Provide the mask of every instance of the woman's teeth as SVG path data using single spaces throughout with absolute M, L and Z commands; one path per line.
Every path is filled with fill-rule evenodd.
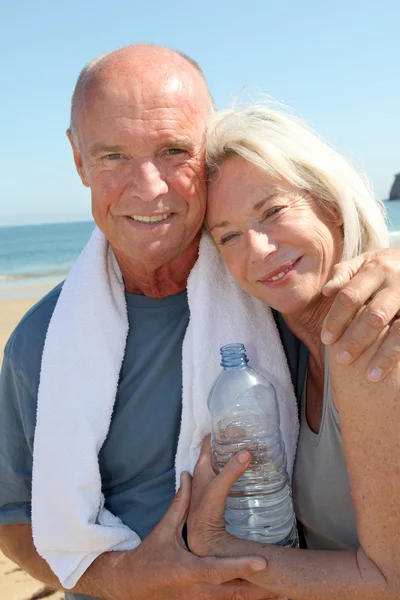
M 269 281 L 275 281 L 281 279 L 292 267 L 292 265 L 285 269 L 287 270 L 281 272 L 274 276 L 266 280 Z
M 168 218 L 171 214 L 172 213 L 168 213 L 166 214 L 151 216 L 147 216 L 131 215 L 130 218 L 135 221 L 144 222 L 148 223 L 149 222 L 154 223 L 152 222 L 157 222 L 162 221 Z

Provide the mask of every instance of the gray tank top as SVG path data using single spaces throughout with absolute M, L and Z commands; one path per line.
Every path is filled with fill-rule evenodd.
M 339 415 L 334 405 L 331 391 L 327 358 L 327 353 L 325 353 L 325 367 L 323 409 L 321 424 L 318 433 L 313 432 L 309 427 L 306 416 L 306 392 L 307 376 L 305 380 L 301 403 L 300 432 L 293 478 L 293 497 L 296 516 L 303 526 L 307 547 L 311 549 L 338 550 L 359 548 L 355 514 L 350 488 L 339 422 Z

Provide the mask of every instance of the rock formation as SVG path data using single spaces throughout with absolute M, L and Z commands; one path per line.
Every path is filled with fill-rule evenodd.
M 390 193 L 389 199 L 392 200 L 400 200 L 400 173 L 399 173 L 395 175 L 395 180 L 392 186 Z

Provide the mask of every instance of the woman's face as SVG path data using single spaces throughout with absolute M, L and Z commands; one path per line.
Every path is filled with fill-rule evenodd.
M 233 277 L 246 292 L 285 314 L 294 314 L 310 307 L 320 298 L 321 289 L 329 278 L 334 264 L 341 260 L 343 239 L 340 215 L 325 212 L 307 193 L 299 193 L 287 183 L 280 184 L 240 157 L 235 157 L 223 163 L 210 184 L 208 199 L 207 222 L 214 240 Z

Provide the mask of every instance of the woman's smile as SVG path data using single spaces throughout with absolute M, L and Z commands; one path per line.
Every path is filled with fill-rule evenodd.
M 302 257 L 299 257 L 298 259 L 287 261 L 268 273 L 267 275 L 257 281 L 261 283 L 266 286 L 277 287 L 282 284 L 290 280 L 297 272 L 296 266 L 297 267 Z

